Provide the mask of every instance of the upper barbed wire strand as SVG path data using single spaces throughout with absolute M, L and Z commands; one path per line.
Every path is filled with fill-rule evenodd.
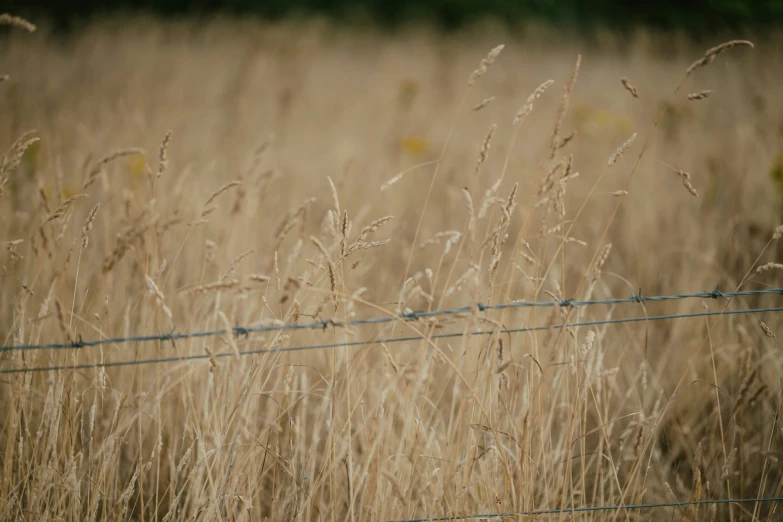
M 728 300 L 735 297 L 769 295 L 783 295 L 783 288 L 752 290 L 736 292 L 722 292 L 716 288 L 712 291 L 704 291 L 696 293 L 650 296 L 645 296 L 640 292 L 629 297 L 579 301 L 570 299 L 532 302 L 520 301 L 490 305 L 476 302 L 475 308 L 482 312 L 502 309 L 540 307 L 582 307 L 598 305 L 629 304 L 701 298 L 722 299 Z M 456 315 L 471 312 L 473 305 L 452 309 L 443 309 L 424 312 L 411 312 L 386 317 L 350 320 L 346 322 L 339 322 L 328 319 L 305 324 L 285 324 L 250 327 L 240 326 L 234 327 L 232 332 L 234 336 L 246 336 L 250 334 L 274 331 L 301 330 L 324 330 L 330 327 L 346 327 L 362 325 L 388 323 L 400 320 L 407 321 L 447 315 Z M 186 333 L 166 333 L 86 340 L 81 339 L 63 343 L 8 345 L 0 347 L 0 353 L 14 351 L 70 349 L 131 342 L 168 341 L 226 335 L 228 330 L 219 330 L 201 331 Z

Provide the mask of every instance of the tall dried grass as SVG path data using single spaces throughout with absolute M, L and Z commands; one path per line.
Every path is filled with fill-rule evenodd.
M 524 299 L 604 298 L 642 290 L 647 294 L 781 285 L 776 208 L 765 173 L 780 144 L 780 45 L 736 41 L 708 50 L 643 34 L 630 41 L 595 44 L 540 34 L 504 43 L 470 32 L 455 38 L 414 31 L 402 38 L 321 26 L 271 26 L 225 21 L 202 25 L 128 20 L 93 24 L 63 42 L 43 29 L 2 39 L 0 59 L 12 78 L 0 86 L 0 140 L 10 146 L 1 166 L 3 263 L 0 316 L 5 345 L 330 320 Z M 557 310 L 509 309 L 323 331 L 290 331 L 49 351 L 2 352 L 0 370 L 204 354 L 201 361 L 0 375 L 0 518 L 7 520 L 378 520 L 639 502 L 779 495 L 783 484 L 780 468 L 780 319 L 774 314 L 542 331 L 485 338 L 432 339 L 431 334 L 722 308 L 727 303 L 687 301 Z M 590 514 L 597 518 L 760 520 L 778 513 L 774 505 L 720 506 L 654 512 Z M 423 336 L 422 341 L 238 357 L 244 349 L 377 339 L 394 333 Z M 731 308 L 774 304 L 770 297 L 732 301 Z

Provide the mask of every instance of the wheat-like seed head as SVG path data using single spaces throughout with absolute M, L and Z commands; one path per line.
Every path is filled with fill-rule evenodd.
M 581 64 L 581 55 L 578 55 L 569 81 L 564 88 L 563 94 L 551 140 L 550 151 L 550 160 L 554 158 L 558 149 L 559 149 L 569 141 L 565 140 L 561 143 L 559 136 L 562 125 L 568 109 L 573 91 L 579 72 Z
M 621 82 L 623 86 L 634 98 L 638 98 L 638 92 L 636 88 L 624 77 L 621 77 Z
M 87 194 L 78 194 L 71 197 L 66 200 L 49 216 L 46 219 L 41 226 L 63 216 L 65 212 L 70 206 L 74 201 L 84 198 L 88 196 Z
M 737 447 L 733 447 L 728 456 L 727 457 L 721 472 L 721 480 L 725 479 L 729 477 L 731 470 L 731 466 L 737 452 Z
M 747 46 L 753 48 L 754 44 L 747 40 L 732 40 L 709 49 L 705 53 L 702 57 L 691 64 L 686 71 L 686 76 L 689 75 L 696 70 L 712 63 L 719 54 L 734 47 L 741 46 Z
M 339 199 L 336 187 L 333 181 L 330 176 L 326 176 L 329 183 L 334 203 L 334 210 L 337 215 L 341 214 L 340 207 Z
M 204 204 L 204 207 L 208 207 L 210 203 L 211 203 L 219 196 L 225 192 L 233 187 L 239 186 L 243 182 L 236 180 L 231 182 L 227 183 L 219 188 L 214 192 L 209 197 Z
M 757 267 L 756 273 L 760 273 L 773 270 L 783 270 L 783 264 L 773 262 L 769 262 L 761 266 Z
M 468 226 L 467 231 L 470 238 L 470 244 L 472 245 L 475 240 L 475 229 L 476 219 L 474 207 L 472 198 L 470 192 L 467 188 L 463 188 L 462 192 L 464 197 L 466 201 L 469 216 L 468 219 Z
M 105 166 L 112 161 L 119 158 L 138 154 L 144 156 L 145 154 L 144 150 L 140 148 L 127 148 L 118 150 L 100 159 L 88 173 L 82 188 L 85 190 L 95 182 Z
M 765 335 L 768 337 L 776 339 L 776 336 L 772 331 L 764 322 L 760 321 L 759 320 L 759 324 Z
M 157 175 L 157 178 L 160 178 L 166 170 L 168 163 L 168 158 L 167 153 L 170 142 L 172 135 L 172 131 L 168 131 L 165 135 L 161 143 L 159 150 L 159 163 Z
M 11 15 L 8 13 L 2 13 L 0 16 L 0 25 L 5 25 L 15 27 L 26 31 L 30 33 L 34 32 L 36 30 L 36 26 L 32 23 L 20 17 Z
M 478 104 L 474 106 L 472 110 L 474 111 L 478 111 L 484 108 L 494 101 L 496 97 L 492 96 L 494 97 L 489 97 L 484 99 Z
M 491 142 L 495 133 L 497 129 L 497 125 L 493 124 L 490 128 L 485 137 L 482 143 L 479 155 L 474 171 L 474 175 L 478 176 L 482 166 L 487 160 Z
M 21 162 L 25 152 L 30 146 L 39 141 L 38 137 L 32 135 L 37 131 L 28 131 L 18 138 L 12 145 L 2 158 L 0 162 L 0 197 L 2 197 L 5 185 L 8 181 L 9 177 L 15 172 Z
M 512 124 L 515 127 L 521 123 L 533 109 L 533 102 L 539 98 L 554 82 L 553 80 L 547 80 L 547 81 L 538 86 L 534 92 L 529 96 L 525 103 L 516 114 Z
M 165 303 L 165 297 L 161 290 L 155 282 L 150 276 L 145 274 L 145 281 L 147 285 L 149 294 L 155 297 L 156 303 L 161 309 L 170 321 L 174 320 L 173 319 L 172 313 L 168 306 Z
M 690 181 L 691 178 L 689 173 L 681 170 L 677 170 L 677 175 L 681 177 L 683 185 L 688 191 L 692 195 L 695 197 L 698 197 L 698 194 L 695 189 L 692 185 Z
M 603 267 L 608 257 L 612 247 L 612 243 L 609 243 L 604 246 L 599 254 L 596 259 L 594 266 L 594 270 L 593 270 L 595 274 L 600 274 Z
M 488 66 L 493 64 L 505 46 L 504 45 L 500 45 L 490 50 L 486 58 L 482 59 L 479 66 L 470 76 L 468 80 L 468 86 L 474 85 L 478 79 L 486 73 Z
M 88 234 L 92 227 L 93 221 L 95 220 L 100 204 L 96 204 L 91 210 L 86 218 L 85 223 L 82 229 L 81 235 L 82 241 L 82 249 L 86 248 L 88 244 L 89 240 Z
M 628 140 L 621 145 L 613 155 L 609 158 L 607 166 L 611 166 L 615 164 L 622 156 L 627 150 L 636 138 L 637 134 L 635 132 Z
M 710 96 L 714 91 L 712 90 L 702 90 L 702 91 L 694 93 L 688 94 L 687 98 L 691 101 L 700 100 L 704 99 Z

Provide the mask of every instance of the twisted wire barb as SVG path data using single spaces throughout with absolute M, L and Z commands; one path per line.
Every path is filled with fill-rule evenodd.
M 481 330 L 470 332 L 456 332 L 431 335 L 426 339 L 437 339 L 461 337 L 465 335 L 485 335 L 529 332 L 568 327 L 590 326 L 700 317 L 705 317 L 719 315 L 734 315 L 769 312 L 783 312 L 783 307 L 770 308 L 746 309 L 641 317 L 622 318 L 603 320 L 587 321 L 546 326 L 525 327 L 489 330 Z M 91 369 L 89 368 L 129 366 L 196 360 L 233 356 L 236 352 L 229 351 L 210 354 L 199 354 L 158 358 L 82 364 L 41 367 L 2 369 L 0 375 L 49 371 Z M 361 341 L 354 341 L 273 348 L 263 348 L 239 351 L 238 355 L 242 356 L 260 354 L 324 349 L 343 347 L 364 346 L 424 340 L 424 336 L 416 335 Z
M 616 505 L 581 507 L 557 509 L 546 509 L 522 512 L 496 513 L 476 514 L 396 520 L 387 522 L 426 522 L 464 520 L 482 518 L 494 518 L 559 514 L 605 511 L 656 509 L 674 507 L 696 506 L 714 504 L 766 503 L 783 501 L 783 497 L 762 497 L 758 498 L 738 499 L 722 499 L 660 503 L 633 504 L 629 505 Z
M 752 290 L 736 292 L 722 292 L 717 288 L 712 291 L 704 291 L 696 293 L 653 296 L 643 296 L 641 291 L 626 298 L 619 298 L 579 301 L 571 299 L 556 301 L 544 301 L 532 302 L 520 301 L 490 305 L 477 303 L 476 308 L 480 311 L 497 310 L 513 308 L 552 307 L 583 307 L 597 305 L 629 304 L 700 298 L 724 299 L 729 300 L 734 297 L 766 295 L 783 295 L 783 288 Z M 346 327 L 362 325 L 387 323 L 399 320 L 409 321 L 437 316 L 462 314 L 472 311 L 471 305 L 458 308 L 419 312 L 414 311 L 395 316 L 352 320 L 344 322 L 329 320 L 316 321 L 308 324 L 287 324 L 253 327 L 236 326 L 231 330 L 235 337 L 247 336 L 251 333 L 304 330 L 325 330 L 329 327 Z M 31 344 L 0 346 L 0 353 L 9 351 L 70 349 L 131 342 L 168 341 L 226 335 L 228 332 L 224 329 L 184 333 L 177 332 L 88 340 L 79 339 L 64 343 Z

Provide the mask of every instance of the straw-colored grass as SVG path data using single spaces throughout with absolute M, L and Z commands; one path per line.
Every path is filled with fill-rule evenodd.
M 0 323 L 4 345 L 290 324 L 333 321 L 509 301 L 598 298 L 780 286 L 778 197 L 768 173 L 782 144 L 781 47 L 776 40 L 730 42 L 712 49 L 653 35 L 587 41 L 531 30 L 523 37 L 477 30 L 450 37 L 418 29 L 395 35 L 316 24 L 262 26 L 259 22 L 216 21 L 205 24 L 106 19 L 67 36 L 16 31 L 0 39 L 0 62 L 10 79 L 0 84 L 0 141 L 7 152 L 0 168 L 2 262 Z M 0 352 L 1 370 L 199 355 L 201 359 L 142 365 L 0 375 L 0 520 L 380 520 L 644 502 L 780 495 L 781 319 L 772 313 L 437 339 L 432 334 L 781 304 L 777 296 L 726 301 L 709 299 L 583 308 L 489 310 L 378 324 L 105 345 L 101 347 Z M 780 515 L 772 503 L 562 516 L 558 519 L 766 520 Z M 380 339 L 423 335 L 418 341 L 241 356 L 243 350 Z

